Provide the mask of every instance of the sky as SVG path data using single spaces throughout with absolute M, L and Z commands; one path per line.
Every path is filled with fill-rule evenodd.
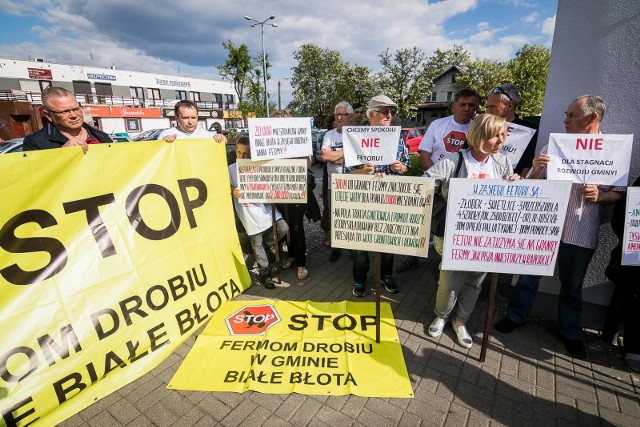
M 362 0 L 358 1 L 340 0 L 173 0 L 22 0 L 0 0 L 0 57 L 25 60 L 41 58 L 48 62 L 104 67 L 205 78 L 218 78 L 215 66 L 223 64 L 228 55 L 222 44 L 225 40 L 247 45 L 251 54 L 256 57 L 261 51 L 261 30 L 242 17 L 248 15 L 261 22 L 274 14 L 277 27 L 264 25 L 264 45 L 272 65 L 268 87 L 272 99 L 277 100 L 277 84 L 281 81 L 283 104 L 290 99 L 291 89 L 287 79 L 296 63 L 292 55 L 303 43 L 313 43 L 321 47 L 339 51 L 345 61 L 380 70 L 378 54 L 388 48 L 392 52 L 397 49 L 419 47 L 429 56 L 437 49 L 446 50 L 461 44 L 473 57 L 508 61 L 525 44 L 536 44 L 551 48 L 558 0 Z

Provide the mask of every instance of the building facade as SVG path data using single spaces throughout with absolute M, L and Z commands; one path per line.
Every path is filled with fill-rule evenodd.
M 205 79 L 134 71 L 52 63 L 41 60 L 30 61 L 0 58 L 0 137 L 5 139 L 22 136 L 38 130 L 42 90 L 50 86 L 64 87 L 74 94 L 83 107 L 93 115 L 97 126 L 108 133 L 127 132 L 133 135 L 149 129 L 170 127 L 174 124 L 173 107 L 180 100 L 192 100 L 197 104 L 200 115 L 200 126 L 208 130 L 217 121 L 226 129 L 242 127 L 242 116 L 238 108 L 235 91 L 231 83 Z

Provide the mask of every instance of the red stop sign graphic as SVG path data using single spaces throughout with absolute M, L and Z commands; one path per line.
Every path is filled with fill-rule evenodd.
M 461 147 L 466 143 L 466 135 L 464 132 L 458 131 L 453 130 L 446 135 L 443 139 L 443 141 L 446 151 L 452 153 L 458 152 Z
M 230 316 L 225 321 L 231 335 L 263 335 L 266 330 L 277 323 L 281 320 L 278 313 L 272 305 L 266 304 L 267 305 L 249 306 L 245 306 Z

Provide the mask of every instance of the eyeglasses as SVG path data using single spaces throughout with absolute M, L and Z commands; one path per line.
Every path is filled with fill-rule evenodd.
M 335 118 L 346 117 L 350 116 L 350 114 L 344 113 L 336 113 L 334 114 Z
M 502 94 L 506 96 L 509 100 L 509 101 L 513 101 L 509 94 L 506 92 L 500 87 L 496 87 L 492 89 L 491 89 L 490 93 L 493 94 Z
M 396 114 L 396 109 L 377 109 L 373 110 L 383 115 L 391 115 Z
M 49 109 L 46 109 L 46 111 L 56 114 L 62 117 L 70 115 L 72 113 L 78 113 L 82 110 L 80 106 L 67 110 L 57 111 Z

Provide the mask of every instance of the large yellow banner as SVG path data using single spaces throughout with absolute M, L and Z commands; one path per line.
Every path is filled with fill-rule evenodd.
M 242 392 L 250 390 L 266 393 L 289 394 L 339 395 L 352 394 L 362 396 L 412 398 L 413 394 L 389 303 L 381 303 L 381 320 L 380 343 L 375 342 L 375 303 L 343 302 L 307 302 L 259 300 L 255 301 L 233 301 L 226 304 L 216 312 L 172 379 L 168 388 L 186 390 Z
M 173 143 L 153 142 L 91 146 L 86 154 L 73 148 L 1 155 L 0 210 L 0 395 L 1 425 L 54 425 L 154 368 L 227 301 L 251 285 L 235 231 L 224 145 L 205 140 L 190 140 Z

